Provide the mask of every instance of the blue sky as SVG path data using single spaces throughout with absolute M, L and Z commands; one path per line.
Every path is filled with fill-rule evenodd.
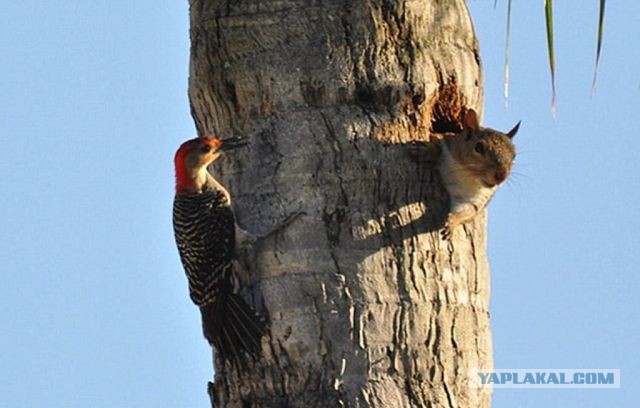
M 172 156 L 179 142 L 195 134 L 186 97 L 189 53 L 187 1 L 75 1 L 43 2 L 30 0 L 4 3 L 0 15 L 0 71 L 2 146 L 0 150 L 1 198 L 0 261 L 4 271 L 0 293 L 3 334 L 0 338 L 0 407 L 206 407 L 205 381 L 211 376 L 209 348 L 200 336 L 199 316 L 190 302 L 172 236 L 170 212 L 173 194 Z M 511 110 L 503 109 L 502 88 L 505 1 L 494 10 L 492 0 L 471 0 L 470 4 L 479 36 L 485 71 L 485 124 L 505 130 L 522 118 L 523 124 L 516 140 L 520 151 L 512 180 L 497 195 L 490 206 L 489 253 L 492 269 L 492 319 L 496 368 L 621 368 L 621 390 L 497 390 L 493 407 L 633 407 L 637 400 L 640 335 L 638 301 L 640 246 L 640 166 L 636 157 L 640 146 L 634 121 L 640 106 L 639 2 L 609 2 L 598 92 L 590 98 L 598 1 L 581 2 L 583 8 L 573 9 L 565 2 L 557 2 L 558 112 L 555 121 L 550 114 L 550 87 L 545 45 L 542 1 L 513 2 Z

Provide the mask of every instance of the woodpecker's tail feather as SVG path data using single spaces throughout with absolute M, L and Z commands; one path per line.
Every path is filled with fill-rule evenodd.
M 260 358 L 261 348 L 261 339 L 266 334 L 267 326 L 264 320 L 238 295 L 231 293 L 211 304 L 200 307 L 202 318 L 204 337 L 214 346 L 223 360 L 244 357 L 243 352 L 247 353 L 255 359 Z

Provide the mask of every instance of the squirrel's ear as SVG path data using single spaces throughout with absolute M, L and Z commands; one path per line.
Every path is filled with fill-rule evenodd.
M 477 115 L 474 109 L 469 109 L 465 114 L 463 122 L 464 128 L 467 129 L 477 130 L 479 129 L 479 125 Z
M 508 138 L 513 139 L 513 138 L 518 131 L 521 123 L 521 121 L 519 121 L 507 134 L 507 136 Z

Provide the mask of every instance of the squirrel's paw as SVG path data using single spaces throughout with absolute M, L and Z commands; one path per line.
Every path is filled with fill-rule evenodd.
M 442 230 L 441 231 L 441 235 L 444 240 L 450 240 L 456 227 L 458 227 L 461 223 L 457 214 L 449 214 Z
M 452 229 L 449 225 L 445 225 L 443 229 L 441 231 L 441 236 L 443 240 L 450 240 L 452 236 Z

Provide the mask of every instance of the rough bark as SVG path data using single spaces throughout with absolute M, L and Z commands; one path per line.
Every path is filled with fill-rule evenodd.
M 431 133 L 458 129 L 462 109 L 469 108 L 482 112 L 482 81 L 477 42 L 464 0 L 281 0 L 243 1 L 191 0 L 191 63 L 189 93 L 198 133 L 222 136 L 245 135 L 251 146 L 223 159 L 212 169 L 230 190 L 241 227 L 259 234 L 298 209 L 307 212 L 282 231 L 260 244 L 245 295 L 271 322 L 270 338 L 264 341 L 264 359 L 247 367 L 215 364 L 216 380 L 209 390 L 217 407 L 489 407 L 490 392 L 468 387 L 468 369 L 493 366 L 488 310 L 489 274 L 485 248 L 485 215 L 455 232 L 453 241 L 443 241 L 438 234 L 447 212 L 448 200 L 435 169 L 411 163 L 401 143 L 411 140 L 428 140 Z

